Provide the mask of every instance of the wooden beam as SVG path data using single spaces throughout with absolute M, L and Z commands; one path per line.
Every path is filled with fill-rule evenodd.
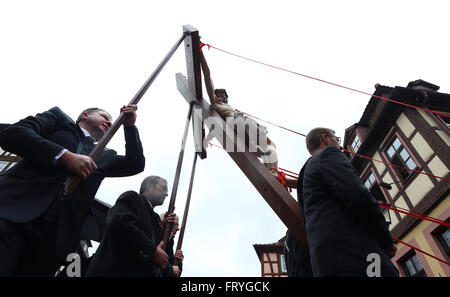
M 198 30 L 190 25 L 183 26 L 183 31 L 188 34 L 184 42 L 185 46 L 186 60 L 187 74 L 188 88 L 198 102 L 202 102 L 202 85 L 201 78 L 200 55 L 200 38 Z M 203 145 L 203 140 L 205 136 L 205 130 L 203 124 L 203 115 L 198 105 L 194 105 L 194 114 L 197 115 L 193 117 L 193 129 L 195 150 L 199 155 L 201 159 L 206 158 L 206 151 Z M 199 125 L 202 129 L 196 129 Z
M 185 40 L 187 33 L 183 32 L 182 36 L 178 40 L 173 46 L 143 85 L 131 100 L 128 105 L 137 105 L 148 89 L 152 84 L 167 63 L 173 55 L 178 48 L 181 43 Z M 89 157 L 95 161 L 99 154 L 101 153 L 112 138 L 125 120 L 125 115 L 122 111 L 118 117 L 110 127 L 104 134 L 89 154 Z M 76 188 L 81 181 L 80 177 L 77 175 L 72 175 L 70 182 L 70 186 L 65 191 L 65 196 L 72 193 Z
M 258 159 L 255 154 L 248 152 L 248 146 L 245 152 L 227 152 L 232 159 L 248 178 L 257 190 L 282 221 L 299 241 L 306 250 L 309 250 L 306 239 L 302 216 L 297 202 L 269 171 Z M 176 77 L 177 87 L 180 92 L 188 103 L 195 102 L 202 109 L 203 113 L 211 117 L 214 117 L 214 121 L 205 121 L 204 124 L 211 130 L 212 123 L 222 123 L 221 127 L 214 127 L 214 129 L 223 129 L 223 139 L 217 139 L 224 148 L 226 143 L 234 143 L 235 137 L 234 133 L 229 133 L 235 129 L 226 129 L 227 124 L 213 108 L 209 104 L 206 100 L 202 100 L 200 104 L 194 95 L 190 91 L 188 85 L 188 81 L 183 74 L 177 72 Z
M 199 154 L 195 153 L 192 167 L 190 180 L 188 192 L 186 200 L 184 212 L 180 229 L 180 231 L 177 244 L 175 251 L 180 250 L 182 249 L 182 245 L 184 237 L 187 221 L 189 210 L 193 185 L 194 178 L 195 174 L 196 164 L 198 155 Z M 174 258 L 174 265 L 178 265 L 178 260 Z
M 182 144 L 180 150 L 177 165 L 176 171 L 173 184 L 169 205 L 167 213 L 169 214 L 174 212 L 175 207 L 175 203 L 179 182 L 183 160 L 185 148 L 186 141 L 188 133 L 189 125 L 192 114 L 193 107 L 193 103 L 189 104 L 189 109 L 185 124 L 185 127 L 182 140 Z M 164 247 L 167 247 L 168 240 L 171 232 L 173 228 L 173 223 L 169 223 L 164 225 L 163 230 L 163 237 Z

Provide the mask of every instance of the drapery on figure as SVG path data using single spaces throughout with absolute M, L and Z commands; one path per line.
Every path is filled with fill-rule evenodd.
M 256 147 L 256 155 L 261 158 L 263 163 L 269 170 L 280 182 L 285 187 L 296 188 L 297 184 L 297 180 L 286 177 L 279 171 L 278 164 L 278 158 L 276 149 L 276 145 L 267 135 L 267 128 L 254 120 L 240 111 L 234 108 L 228 104 L 228 95 L 225 89 L 215 89 L 207 62 L 202 52 L 200 52 L 201 60 L 201 65 L 204 76 L 206 89 L 212 106 L 223 119 L 232 117 L 236 123 L 245 125 L 245 130 L 248 134 L 249 131 L 257 131 L 259 138 L 258 144 L 253 144 L 251 141 L 251 137 L 249 137 L 249 147 Z M 207 142 L 213 138 L 210 132 L 207 136 L 205 140 Z

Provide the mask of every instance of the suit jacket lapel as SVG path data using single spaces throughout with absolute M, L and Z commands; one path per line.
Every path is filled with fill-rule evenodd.
M 141 196 L 145 205 L 145 206 L 149 212 L 151 219 L 154 221 L 155 225 L 161 226 L 160 225 L 161 220 L 160 217 L 154 210 L 150 205 L 148 201 L 147 201 L 145 197 Z

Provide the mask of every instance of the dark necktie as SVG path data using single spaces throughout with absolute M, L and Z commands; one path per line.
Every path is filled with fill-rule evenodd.
M 94 145 L 95 140 L 93 137 L 87 136 L 82 139 L 82 143 L 81 154 L 87 155 L 91 152 L 95 145 L 95 143 Z
M 94 145 L 95 141 L 95 140 L 94 138 L 90 136 L 86 136 L 85 139 L 85 143 L 92 145 Z

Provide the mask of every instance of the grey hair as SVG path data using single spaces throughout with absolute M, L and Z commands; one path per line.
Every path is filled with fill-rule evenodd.
M 145 192 L 148 185 L 149 184 L 151 184 L 153 188 L 154 187 L 157 185 L 160 180 L 164 180 L 164 179 L 158 176 L 148 176 L 142 181 L 140 189 L 140 193 L 141 195 Z

